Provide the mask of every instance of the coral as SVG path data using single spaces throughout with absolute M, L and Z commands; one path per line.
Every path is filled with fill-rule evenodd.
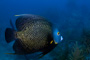
M 0 35 L 1 37 L 2 30 L 0 27 Z
M 85 30 L 84 28 L 82 36 L 83 38 L 82 37 L 82 42 L 85 46 L 86 47 L 85 50 L 86 54 L 90 54 L 90 30 Z
M 73 49 L 71 53 L 70 55 L 69 53 L 69 60 L 85 60 L 85 57 L 83 52 L 82 45 L 81 46 L 77 43 L 79 42 L 76 42 L 73 47 Z

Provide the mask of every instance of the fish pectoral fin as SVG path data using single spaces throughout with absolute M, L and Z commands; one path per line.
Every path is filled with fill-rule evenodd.
M 39 56 L 39 58 L 41 58 L 46 54 L 41 54 L 43 55 Z
M 38 57 L 38 59 L 42 58 L 45 54 L 42 53 L 37 55 Z

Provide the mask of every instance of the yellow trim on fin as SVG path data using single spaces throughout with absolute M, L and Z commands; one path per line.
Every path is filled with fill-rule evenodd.
M 53 43 L 53 39 L 50 43 L 51 45 Z
M 59 44 L 57 42 L 56 43 L 54 39 L 55 44 Z
M 58 44 L 56 41 L 55 44 Z
M 19 15 L 13 15 L 16 16 L 21 16 Z

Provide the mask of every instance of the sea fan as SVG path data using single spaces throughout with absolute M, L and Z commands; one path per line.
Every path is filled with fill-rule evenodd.
M 70 55 L 69 56 L 69 60 L 85 60 L 84 54 L 83 51 L 82 46 L 79 45 L 77 41 L 74 45 L 73 49 Z

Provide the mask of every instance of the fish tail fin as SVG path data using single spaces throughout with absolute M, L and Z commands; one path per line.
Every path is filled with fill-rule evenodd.
M 7 28 L 5 31 L 5 39 L 7 42 L 8 43 L 14 40 L 15 39 L 14 34 L 14 30 L 10 28 Z

